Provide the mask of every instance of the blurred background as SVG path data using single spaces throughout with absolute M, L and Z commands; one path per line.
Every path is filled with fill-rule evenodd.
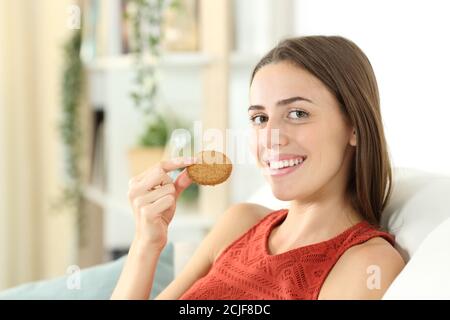
M 450 6 L 448 1 L 266 0 L 86 0 L 0 0 L 0 290 L 26 282 L 65 274 L 69 265 L 85 267 L 115 259 L 127 252 L 134 233 L 133 216 L 126 197 L 129 179 L 162 158 L 172 156 L 172 145 L 181 145 L 193 151 L 200 149 L 188 141 L 178 139 L 173 130 L 182 128 L 196 137 L 199 129 L 216 128 L 224 132 L 229 128 L 242 133 L 248 126 L 247 112 L 249 79 L 252 69 L 262 55 L 284 37 L 316 34 L 341 35 L 355 41 L 369 57 L 378 79 L 383 117 L 389 148 L 394 166 L 419 168 L 427 171 L 450 174 L 450 103 L 448 98 L 450 66 Z M 231 179 L 217 187 L 190 187 L 181 198 L 169 235 L 172 242 L 181 244 L 200 240 L 223 211 L 231 204 L 244 201 L 263 184 L 263 177 L 251 163 L 235 165 Z

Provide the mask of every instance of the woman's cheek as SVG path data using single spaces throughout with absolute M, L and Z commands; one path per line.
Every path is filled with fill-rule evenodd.
M 300 135 L 298 133 L 296 140 L 296 144 L 302 147 L 301 151 L 309 155 L 310 157 L 315 152 L 313 151 L 320 149 L 322 134 L 320 131 L 310 130 L 303 130 Z

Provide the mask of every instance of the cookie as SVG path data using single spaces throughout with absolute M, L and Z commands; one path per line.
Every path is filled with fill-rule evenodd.
M 191 165 L 187 167 L 187 172 L 190 178 L 195 182 L 201 185 L 216 185 L 221 183 L 227 180 L 230 175 L 232 171 L 232 164 L 229 158 L 224 154 L 220 152 L 211 150 L 199 152 L 196 156 L 199 162 L 195 164 Z

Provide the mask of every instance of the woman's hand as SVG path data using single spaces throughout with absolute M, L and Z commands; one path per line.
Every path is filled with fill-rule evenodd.
M 139 243 L 157 250 L 162 250 L 167 242 L 167 232 L 169 223 L 171 222 L 175 212 L 177 200 L 182 191 L 186 189 L 192 182 L 187 173 L 186 169 L 181 172 L 174 182 L 167 173 L 174 170 L 182 168 L 195 163 L 195 158 L 176 158 L 170 160 L 161 162 L 139 175 L 130 180 L 129 185 L 128 198 L 134 213 L 136 224 L 135 242 Z

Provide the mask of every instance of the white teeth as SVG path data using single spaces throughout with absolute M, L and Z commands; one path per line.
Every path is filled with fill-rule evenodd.
M 282 168 L 294 166 L 302 163 L 303 161 L 303 159 L 302 158 L 299 158 L 295 159 L 286 160 L 278 161 L 273 161 L 269 162 L 269 167 L 272 169 L 280 169 Z

